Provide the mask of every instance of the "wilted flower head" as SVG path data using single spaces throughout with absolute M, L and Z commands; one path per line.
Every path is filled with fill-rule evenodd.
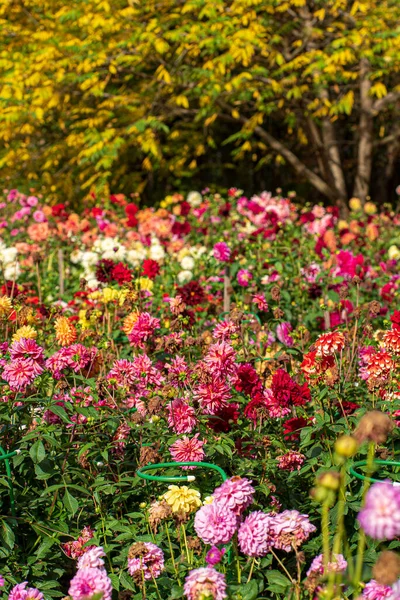
M 174 513 L 180 513 L 189 514 L 201 506 L 200 492 L 197 490 L 191 489 L 186 486 L 180 486 L 172 485 L 168 487 L 168 491 L 163 496 L 163 497 L 169 505 Z
M 363 443 L 365 441 L 373 442 L 377 444 L 382 444 L 386 442 L 388 436 L 391 432 L 393 430 L 394 424 L 388 415 L 379 411 L 374 410 L 367 413 L 361 418 L 357 427 L 354 433 L 354 437 L 359 444 Z
M 227 596 L 225 578 L 223 574 L 218 572 L 213 568 L 209 567 L 196 569 L 191 571 L 186 578 L 184 586 L 184 593 L 188 600 L 224 600 Z
M 299 547 L 317 528 L 310 523 L 308 515 L 301 514 L 296 510 L 286 510 L 281 513 L 275 514 L 271 520 L 271 534 L 274 538 L 272 545 L 277 549 L 283 550 L 289 552 L 295 548 Z
M 161 549 L 156 545 L 149 542 L 143 543 L 139 542 L 132 545 L 129 550 L 128 555 L 128 568 L 129 574 L 140 582 L 143 574 L 145 580 L 155 579 L 158 578 L 164 568 L 164 555 Z

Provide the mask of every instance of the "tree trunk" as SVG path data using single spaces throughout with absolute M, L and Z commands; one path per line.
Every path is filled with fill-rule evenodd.
M 360 93 L 361 111 L 359 125 L 359 141 L 358 148 L 357 169 L 353 196 L 358 197 L 364 204 L 369 193 L 372 168 L 373 142 L 373 124 L 372 107 L 373 103 L 369 93 L 371 85 L 369 78 L 369 64 L 367 59 L 363 58 L 360 63 Z
M 330 121 L 329 117 L 324 117 L 322 124 L 322 135 L 324 147 L 324 151 L 327 157 L 327 162 L 333 183 L 336 189 L 338 198 L 345 204 L 347 200 L 347 192 L 346 185 L 337 139 L 336 132 L 334 124 Z M 320 93 L 320 97 L 324 100 L 329 100 L 328 90 L 324 89 Z

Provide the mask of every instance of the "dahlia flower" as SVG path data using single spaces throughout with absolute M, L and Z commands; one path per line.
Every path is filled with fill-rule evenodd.
M 265 295 L 262 293 L 257 293 L 253 295 L 252 299 L 252 303 L 256 304 L 257 308 L 261 311 L 265 312 L 268 311 L 268 304 L 266 300 Z
M 197 510 L 197 508 L 201 506 L 200 492 L 196 490 L 191 489 L 186 486 L 180 486 L 172 485 L 168 487 L 168 492 L 164 493 L 163 497 L 169 505 L 174 513 L 182 513 L 189 514 Z
M 214 376 L 220 376 L 234 374 L 236 367 L 235 363 L 236 355 L 235 350 L 227 343 L 223 341 L 214 344 L 209 347 L 208 352 L 204 359 L 204 361 L 210 373 Z
M 90 600 L 94 594 L 102 594 L 102 600 L 111 600 L 112 592 L 112 583 L 105 570 L 97 568 L 83 568 L 78 570 L 75 576 L 71 581 L 68 593 L 72 600 Z
M 103 557 L 105 557 L 105 553 L 102 547 L 101 546 L 97 547 L 93 547 L 82 555 L 78 560 L 77 567 L 78 570 L 85 568 L 96 568 L 100 569 L 104 568 L 104 562 Z
M 391 600 L 395 600 L 395 597 L 391 594 L 393 594 L 393 589 L 389 586 L 381 584 L 374 580 L 372 580 L 368 583 L 367 583 L 363 590 L 362 597 L 367 600 L 384 600 L 386 599 Z
M 185 580 L 184 589 L 184 593 L 188 600 L 223 600 L 227 598 L 225 576 L 221 573 L 217 572 L 214 568 L 208 567 L 191 570 Z
M 75 342 L 77 335 L 75 327 L 71 321 L 65 316 L 61 316 L 56 319 L 55 324 L 55 329 L 56 339 L 57 343 L 61 346 L 68 346 Z
M 8 316 L 11 311 L 12 307 L 11 299 L 7 296 L 0 296 L 0 317 L 4 316 Z
M 203 413 L 206 414 L 214 415 L 226 407 L 229 403 L 231 396 L 230 386 L 218 377 L 215 377 L 208 383 L 198 385 L 194 390 L 194 397 L 198 400 Z
M 220 486 L 214 490 L 213 495 L 216 502 L 221 506 L 232 512 L 236 515 L 240 515 L 245 511 L 247 507 L 251 505 L 253 501 L 253 495 L 255 491 L 251 484 L 252 482 L 246 478 L 243 478 L 239 476 L 234 476 L 227 480 Z
M 197 424 L 197 419 L 195 415 L 195 410 L 181 398 L 177 398 L 167 405 L 168 415 L 168 424 L 177 434 L 190 433 Z
M 388 351 L 397 354 L 400 352 L 400 330 L 395 328 L 386 332 L 383 337 L 383 341 L 385 346 Z
M 29 339 L 35 339 L 37 336 L 37 332 L 33 327 L 29 325 L 25 325 L 25 326 L 20 327 L 15 333 L 12 338 L 12 340 L 14 343 L 24 338 Z
M 228 543 L 236 532 L 238 520 L 236 515 L 227 508 L 226 505 L 222 505 L 214 500 L 213 503 L 202 506 L 197 512 L 195 516 L 194 525 L 197 534 L 205 543 L 214 545 Z
M 261 511 L 256 511 L 249 514 L 240 526 L 238 533 L 238 539 L 240 551 L 248 556 L 256 557 L 263 556 L 269 551 L 273 540 L 270 536 L 270 529 L 271 515 L 264 513 Z
M 203 449 L 204 441 L 198 439 L 199 433 L 198 433 L 191 439 L 186 436 L 172 444 L 169 449 L 171 455 L 174 460 L 179 462 L 200 461 L 203 459 L 205 454 Z M 196 467 L 183 467 L 187 469 L 192 469 Z
M 286 470 L 292 473 L 295 469 L 300 470 L 301 466 L 304 462 L 306 457 L 302 454 L 298 452 L 294 451 L 290 451 L 285 454 L 277 457 L 278 467 L 282 470 Z
M 24 582 L 14 586 L 9 593 L 8 600 L 43 600 L 43 594 L 36 588 L 26 588 L 28 582 Z M 4 579 L 3 584 L 4 586 Z
M 232 336 L 237 334 L 239 330 L 239 326 L 232 321 L 228 320 L 224 320 L 217 324 L 214 329 L 212 333 L 213 337 L 218 340 L 222 340 L 224 341 L 229 340 Z
M 334 331 L 320 335 L 314 344 L 317 357 L 326 357 L 331 356 L 338 352 L 342 351 L 345 345 L 345 337 L 343 333 L 338 331 Z
M 327 567 L 327 572 L 344 572 L 347 568 L 347 562 L 342 554 L 334 554 L 333 557 L 334 560 L 329 561 Z M 315 575 L 324 575 L 324 556 L 321 554 L 314 558 L 309 569 L 306 573 L 308 577 Z
M 30 338 L 21 338 L 20 340 L 16 341 L 11 345 L 10 350 L 10 356 L 12 360 L 26 359 L 30 359 L 42 365 L 44 361 L 44 349 L 37 344 L 36 341 Z
M 215 259 L 221 262 L 228 262 L 231 254 L 231 251 L 228 245 L 224 242 L 219 242 L 214 245 L 213 251 L 213 255 Z
M 296 510 L 286 510 L 281 513 L 274 515 L 270 525 L 273 538 L 272 544 L 274 548 L 288 552 L 300 546 L 317 528 L 310 523 L 308 515 L 301 514 Z
M 205 557 L 205 562 L 206 560 L 207 565 L 212 567 L 219 563 L 221 561 L 226 550 L 225 548 L 219 549 L 215 546 L 212 546 L 210 550 L 207 553 Z
M 238 284 L 242 287 L 248 287 L 249 284 L 253 277 L 252 273 L 247 269 L 240 269 L 237 274 L 237 278 Z
M 2 377 L 9 385 L 12 390 L 19 391 L 24 389 L 33 382 L 35 378 L 43 372 L 43 368 L 37 363 L 31 359 L 19 359 L 21 360 L 16 360 L 6 365 L 3 370 Z
M 155 579 L 159 577 L 164 568 L 164 555 L 161 549 L 153 543 L 148 542 L 146 543 L 137 543 L 132 545 L 128 554 L 128 572 L 133 577 L 137 576 L 141 579 L 143 572 L 144 579 L 149 580 L 153 578 Z
M 153 335 L 154 331 L 160 327 L 160 320 L 151 316 L 148 312 L 143 312 L 139 314 L 137 319 L 131 331 L 128 335 L 128 338 L 131 345 L 136 347 L 143 348 L 146 341 Z
M 378 540 L 392 540 L 400 535 L 400 489 L 392 484 L 390 481 L 375 482 L 368 491 L 366 497 L 364 506 L 358 515 L 358 519 L 363 530 L 371 537 Z

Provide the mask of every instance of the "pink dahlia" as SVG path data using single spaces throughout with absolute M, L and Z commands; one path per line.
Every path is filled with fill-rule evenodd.
M 144 343 L 152 336 L 156 329 L 160 328 L 160 320 L 151 316 L 148 312 L 140 313 L 131 331 L 128 335 L 128 338 L 131 345 L 141 348 L 144 348 Z
M 223 600 L 227 598 L 225 576 L 221 573 L 217 572 L 214 568 L 208 567 L 191 570 L 185 580 L 184 589 L 184 593 L 188 600 Z
M 271 520 L 271 534 L 274 538 L 272 542 L 273 547 L 288 552 L 300 546 L 317 528 L 310 523 L 308 515 L 301 514 L 296 510 L 286 510 L 281 513 L 275 514 Z
M 164 555 L 162 550 L 156 545 L 150 542 L 147 542 L 139 545 L 144 546 L 139 555 L 139 550 L 131 555 L 128 554 L 128 571 L 132 578 L 136 574 L 141 575 L 143 572 L 144 579 L 148 580 L 155 579 L 159 577 L 164 568 Z
M 30 359 L 42 365 L 44 361 L 44 352 L 43 348 L 38 345 L 35 340 L 26 338 L 21 338 L 21 339 L 13 343 L 10 348 L 10 355 L 12 360 L 26 359 Z
M 225 341 L 231 338 L 232 336 L 237 334 L 240 328 L 232 321 L 228 320 L 224 320 L 217 324 L 214 329 L 212 333 L 214 338 L 218 340 L 222 340 Z
M 305 460 L 305 456 L 298 452 L 294 451 L 290 451 L 285 454 L 281 456 L 277 457 L 278 467 L 282 470 L 286 470 L 292 473 L 295 469 L 300 470 L 301 466 Z
M 34 381 L 35 378 L 43 372 L 43 368 L 36 362 L 31 359 L 18 359 L 6 365 L 3 370 L 2 377 L 9 385 L 12 390 L 18 391 L 23 390 Z
M 263 556 L 270 550 L 272 540 L 270 536 L 270 529 L 271 515 L 264 513 L 261 511 L 255 511 L 247 516 L 243 523 L 240 526 L 238 533 L 238 539 L 240 551 L 248 556 L 256 557 Z
M 226 407 L 229 403 L 231 396 L 230 386 L 226 384 L 223 380 L 218 377 L 215 377 L 208 383 L 198 385 L 194 391 L 195 398 L 198 400 L 203 413 L 204 414 L 214 415 Z
M 225 548 L 219 549 L 215 546 L 213 546 L 207 553 L 205 557 L 205 562 L 206 560 L 207 565 L 212 567 L 219 563 L 222 559 L 224 555 L 226 550 Z
M 85 568 L 96 568 L 100 569 L 104 568 L 104 562 L 103 557 L 105 557 L 105 553 L 102 547 L 101 546 L 97 547 L 93 547 L 88 551 L 81 556 L 78 560 L 77 566 L 78 570 Z
M 27 582 L 23 582 L 14 586 L 9 593 L 8 600 L 43 600 L 43 594 L 36 588 L 27 588 Z
M 3 577 L 0 575 L 0 587 L 3 587 L 5 585 L 5 581 Z
M 124 359 L 120 359 L 115 361 L 112 368 L 109 372 L 107 376 L 107 380 L 115 380 L 117 387 L 124 387 L 128 388 L 134 384 L 136 380 L 136 371 L 134 365 L 131 361 Z
M 392 540 L 400 535 L 400 488 L 396 487 L 389 481 L 374 483 L 368 491 L 366 497 L 365 504 L 358 515 L 358 519 L 363 530 L 371 537 L 378 540 Z
M 236 367 L 235 363 L 236 355 L 235 351 L 228 343 L 221 341 L 210 346 L 207 354 L 204 359 L 204 363 L 206 364 L 209 371 L 213 376 L 220 376 L 234 374 Z
M 393 589 L 389 586 L 381 584 L 374 580 L 371 580 L 365 587 L 363 591 L 362 598 L 365 598 L 367 600 L 384 600 L 386 599 L 395 600 L 395 596 L 393 596 Z
M 293 329 L 292 325 L 288 322 L 283 322 L 277 325 L 276 334 L 279 341 L 285 345 L 289 347 L 293 346 L 294 342 L 293 337 L 289 334 L 291 333 Z
M 170 364 L 166 364 L 166 368 L 168 371 L 168 380 L 174 385 L 181 387 L 186 387 L 189 375 L 189 369 L 187 364 L 184 358 L 180 356 L 176 356 L 171 362 Z
M 97 568 L 83 568 L 78 570 L 75 576 L 71 581 L 68 593 L 72 600 L 90 600 L 94 594 L 102 594 L 102 600 L 111 600 L 112 592 L 112 583 L 105 570 Z
M 246 478 L 243 478 L 239 476 L 235 476 L 225 481 L 225 482 L 220 486 L 214 490 L 213 495 L 215 502 L 237 515 L 241 515 L 253 502 L 253 496 L 255 491 L 251 484 L 252 482 Z
M 347 562 L 342 554 L 333 554 L 333 560 L 329 561 L 327 567 L 327 572 L 344 572 L 347 568 Z M 315 575 L 324 575 L 324 558 L 322 554 L 321 554 L 314 558 L 308 571 L 307 572 L 307 577 Z
M 237 278 L 238 284 L 242 287 L 248 287 L 250 282 L 251 281 L 253 277 L 251 272 L 247 269 L 240 269 L 237 274 Z
M 204 542 L 212 545 L 228 543 L 235 533 L 237 526 L 237 516 L 225 506 L 221 505 L 214 500 L 213 503 L 202 506 L 197 512 L 195 516 L 194 525 L 197 534 Z
M 204 441 L 198 439 L 199 433 L 198 433 L 191 439 L 186 436 L 172 444 L 169 449 L 171 455 L 174 460 L 179 462 L 198 461 L 202 461 L 205 454 L 203 449 Z M 187 469 L 192 469 L 196 467 L 183 467 Z
M 224 242 L 219 242 L 214 245 L 213 252 L 213 254 L 215 259 L 221 262 L 228 262 L 231 254 L 231 251 L 228 245 Z
M 252 299 L 252 303 L 256 304 L 257 308 L 261 311 L 265 312 L 268 311 L 268 304 L 266 300 L 265 295 L 262 293 L 257 293 L 253 295 Z
M 177 398 L 167 405 L 168 414 L 168 424 L 177 434 L 190 433 L 197 424 L 197 419 L 195 415 L 195 410 L 181 398 Z

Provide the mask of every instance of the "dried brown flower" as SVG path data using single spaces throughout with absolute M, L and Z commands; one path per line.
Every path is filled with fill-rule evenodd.
M 148 464 L 153 464 L 159 462 L 160 458 L 161 458 L 158 452 L 159 448 L 159 445 L 155 445 L 154 447 L 142 446 L 140 450 L 139 462 L 139 466 L 144 466 Z
M 386 442 L 388 436 L 391 432 L 393 430 L 394 424 L 389 416 L 379 411 L 374 410 L 367 413 L 362 417 L 354 433 L 354 436 L 359 444 L 363 443 L 365 441 L 369 441 L 378 444 L 382 444 Z
M 383 585 L 390 586 L 400 578 L 400 556 L 392 551 L 383 551 L 377 561 L 373 568 L 373 578 L 379 583 Z
M 370 302 L 368 307 L 369 311 L 369 315 L 372 317 L 375 317 L 380 314 L 381 306 L 379 302 L 375 300 L 375 301 Z
M 279 286 L 275 285 L 274 285 L 271 290 L 271 296 L 274 301 L 278 302 L 280 301 L 281 293 Z
M 156 531 L 159 524 L 163 520 L 169 518 L 172 514 L 171 508 L 165 500 L 160 501 L 156 501 L 151 504 L 149 511 L 149 523 L 152 530 Z

